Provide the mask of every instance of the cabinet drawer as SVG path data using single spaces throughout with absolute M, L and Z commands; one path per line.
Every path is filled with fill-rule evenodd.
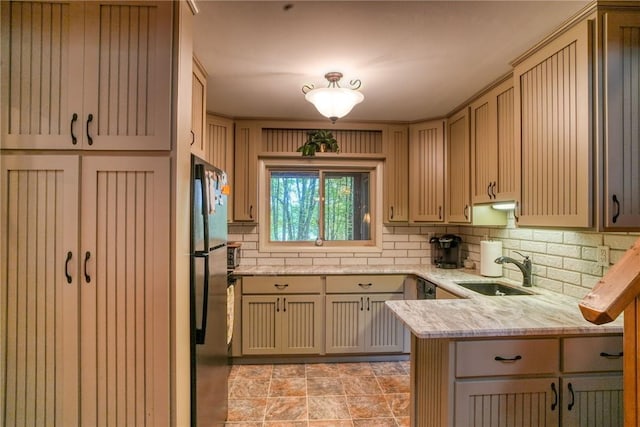
M 242 294 L 249 294 L 317 294 L 322 292 L 322 281 L 320 276 L 248 276 L 242 278 Z
M 563 372 L 582 372 L 605 371 L 622 371 L 623 367 L 623 340 L 622 336 L 604 336 L 602 337 L 586 337 L 568 338 L 563 340 Z
M 326 281 L 326 293 L 400 293 L 404 290 L 403 285 L 405 276 L 401 275 L 342 275 L 338 276 L 327 276 Z
M 556 373 L 559 369 L 559 341 L 555 339 L 533 339 L 529 340 L 505 340 L 483 341 L 469 341 L 456 343 L 456 377 L 490 376 Z

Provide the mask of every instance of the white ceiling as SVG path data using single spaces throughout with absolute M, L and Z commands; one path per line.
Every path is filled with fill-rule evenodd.
M 586 1 L 251 1 L 199 1 L 200 13 L 195 16 L 194 51 L 208 72 L 207 111 L 238 118 L 323 119 L 313 106 L 306 101 L 300 88 L 307 83 L 325 87 L 324 73 L 338 70 L 344 74 L 343 87 L 352 79 L 360 79 L 365 99 L 345 118 L 351 120 L 396 121 L 413 121 L 444 116 L 471 96 L 510 70 L 510 62 L 586 5 Z

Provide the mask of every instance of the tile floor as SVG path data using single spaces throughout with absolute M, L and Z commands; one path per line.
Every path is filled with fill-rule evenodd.
M 366 427 L 409 426 L 409 361 L 394 362 L 334 363 L 267 365 L 236 365 L 232 367 L 229 382 L 229 406 L 227 426 L 262 427 Z

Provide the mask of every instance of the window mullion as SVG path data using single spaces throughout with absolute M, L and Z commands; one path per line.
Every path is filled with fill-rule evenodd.
M 319 216 L 318 220 L 319 224 L 319 234 L 318 238 L 325 240 L 324 216 L 325 208 L 325 192 L 324 173 L 323 169 L 318 171 L 319 179 Z

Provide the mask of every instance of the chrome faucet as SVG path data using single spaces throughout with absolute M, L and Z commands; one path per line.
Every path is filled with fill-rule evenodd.
M 524 255 L 517 251 L 513 251 L 515 252 L 524 258 L 524 261 L 520 262 L 512 258 L 504 256 L 500 256 L 493 261 L 498 264 L 512 263 L 516 265 L 521 271 L 523 275 L 523 281 L 522 285 L 525 287 L 532 287 L 532 264 L 529 256 Z

